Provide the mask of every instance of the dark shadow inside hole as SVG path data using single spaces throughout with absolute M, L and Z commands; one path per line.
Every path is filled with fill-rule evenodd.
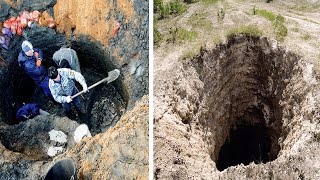
M 259 124 L 255 124 L 253 125 L 238 125 L 236 130 L 231 130 L 229 138 L 222 147 L 219 154 L 219 158 L 217 164 L 217 168 L 221 171 L 231 166 L 234 166 L 243 163 L 245 166 L 252 162 L 259 163 L 264 163 L 272 160 L 270 155 L 271 145 L 271 138 L 269 134 L 268 128 L 263 125 Z

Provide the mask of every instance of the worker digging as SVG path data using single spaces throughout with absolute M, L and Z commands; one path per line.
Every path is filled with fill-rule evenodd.
M 24 40 L 18 58 L 19 65 L 23 70 L 35 83 L 37 85 L 42 88 L 46 96 L 59 103 L 61 103 L 64 109 L 64 115 L 70 118 L 72 113 L 71 102 L 74 106 L 79 118 L 83 120 L 85 112 L 84 113 L 81 107 L 81 101 L 79 95 L 88 92 L 88 90 L 106 81 L 111 82 L 118 78 L 120 71 L 116 69 L 108 73 L 109 77 L 102 80 L 88 88 L 85 79 L 81 73 L 79 61 L 76 53 L 73 49 L 61 47 L 58 51 L 55 52 L 52 59 L 60 68 L 52 66 L 48 68 L 48 74 L 42 63 L 43 57 L 43 53 L 40 49 L 34 48 L 30 41 Z M 30 102 L 29 104 L 23 106 L 25 111 L 20 110 L 20 114 L 19 117 L 17 111 L 17 119 L 28 119 L 37 115 L 42 114 L 48 115 L 50 113 L 39 113 L 39 106 Z M 75 84 L 74 79 L 82 85 L 83 90 L 80 93 Z M 22 111 L 25 113 L 21 115 Z M 31 112 L 38 112 L 32 114 Z

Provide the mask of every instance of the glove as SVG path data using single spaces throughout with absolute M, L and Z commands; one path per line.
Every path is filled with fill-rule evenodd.
M 71 96 L 67 96 L 66 98 L 66 102 L 69 103 L 73 100 L 72 99 Z
M 86 84 L 85 86 L 84 84 L 83 89 L 84 90 L 82 91 L 87 92 L 89 91 Z
M 41 65 L 41 60 L 38 59 L 36 62 L 37 67 L 40 67 Z

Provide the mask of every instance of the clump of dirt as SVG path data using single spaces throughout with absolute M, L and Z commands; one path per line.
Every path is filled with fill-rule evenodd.
M 156 178 L 189 178 L 220 179 L 233 179 L 246 178 L 263 179 L 271 177 L 283 178 L 316 177 L 319 169 L 315 166 L 310 166 L 307 159 L 300 159 L 304 156 L 296 152 L 311 152 L 310 157 L 317 156 L 318 150 L 312 146 L 320 147 L 319 142 L 313 138 L 319 131 L 314 128 L 320 125 L 316 120 L 319 114 L 317 102 L 319 86 L 313 74 L 312 65 L 308 64 L 299 56 L 286 50 L 265 38 L 241 35 L 230 38 L 226 44 L 221 44 L 211 50 L 202 49 L 199 55 L 182 63 L 176 63 L 174 71 L 165 77 L 157 75 L 155 83 L 160 83 L 161 78 L 167 81 L 155 87 L 155 109 L 160 109 L 160 113 L 155 114 L 155 161 L 154 174 Z

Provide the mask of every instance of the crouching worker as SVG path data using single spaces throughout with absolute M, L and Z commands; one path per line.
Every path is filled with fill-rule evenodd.
M 24 121 L 28 119 L 31 119 L 38 115 L 50 115 L 49 113 L 41 109 L 40 108 L 38 104 L 30 103 L 28 103 L 19 108 L 19 109 L 16 114 L 16 119 L 21 120 L 19 121 Z
M 70 48 L 67 48 L 61 47 L 59 50 L 54 53 L 52 58 L 55 63 L 61 68 L 69 68 L 78 72 L 81 73 L 80 66 L 80 65 L 76 51 Z
M 48 70 L 48 75 L 50 78 L 49 83 L 49 87 L 53 97 L 57 102 L 62 103 L 62 105 L 67 116 L 70 117 L 71 111 L 71 102 L 72 102 L 80 118 L 81 118 L 82 114 L 81 108 L 81 104 L 79 96 L 72 99 L 71 96 L 75 95 L 78 91 L 76 90 L 74 80 L 78 81 L 82 86 L 84 92 L 88 91 L 86 82 L 84 77 L 79 73 L 73 70 L 65 68 L 61 68 L 57 69 L 54 67 L 50 67 Z

